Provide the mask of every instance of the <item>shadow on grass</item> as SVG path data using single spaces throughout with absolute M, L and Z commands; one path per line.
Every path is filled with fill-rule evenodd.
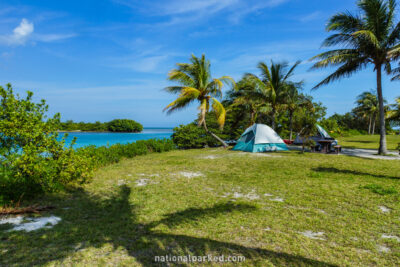
M 71 199 L 58 199 L 59 206 L 68 205 L 70 209 L 66 210 L 61 209 L 54 211 L 54 215 L 60 216 L 62 220 L 52 228 L 40 230 L 28 233 L 0 231 L 0 265 L 43 265 L 54 260 L 62 260 L 78 251 L 93 248 L 100 248 L 107 244 L 111 244 L 114 249 L 123 249 L 139 263 L 144 266 L 151 266 L 158 265 L 173 266 L 182 265 L 182 263 L 154 263 L 154 256 L 171 255 L 195 255 L 201 256 L 210 254 L 215 255 L 242 255 L 252 264 L 269 262 L 279 266 L 334 266 L 326 263 L 298 256 L 209 239 L 205 238 L 165 233 L 157 230 L 157 226 L 172 228 L 181 224 L 193 221 L 200 221 L 210 217 L 214 217 L 239 212 L 244 213 L 256 210 L 253 205 L 221 203 L 208 208 L 191 208 L 165 215 L 163 219 L 144 224 L 138 222 L 138 212 L 140 207 L 133 205 L 129 202 L 130 188 L 122 186 L 116 194 L 106 199 L 91 195 L 83 191 L 75 192 Z M 95 258 L 97 255 L 90 255 L 88 259 Z
M 351 170 L 340 169 L 332 167 L 319 167 L 311 169 L 316 172 L 324 172 L 335 173 L 348 174 L 364 176 L 371 176 L 376 178 L 395 179 L 400 179 L 400 177 L 383 175 L 370 173 Z

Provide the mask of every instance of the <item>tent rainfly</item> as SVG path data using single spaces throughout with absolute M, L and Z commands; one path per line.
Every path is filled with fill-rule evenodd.
M 317 127 L 318 132 L 316 136 L 312 136 L 311 139 L 318 143 L 318 141 L 325 140 L 332 140 L 332 146 L 337 145 L 338 142 L 327 133 L 325 129 L 323 129 L 320 125 L 316 124 L 316 129 Z M 299 135 L 298 135 L 295 140 L 294 143 L 296 145 L 302 145 L 305 140 L 305 138 Z
M 232 150 L 240 151 L 253 152 L 253 153 L 257 152 L 280 151 L 284 151 L 288 150 L 288 148 L 281 138 L 273 129 L 266 125 L 262 124 L 255 124 L 248 128 L 247 128 L 238 141 L 236 145 Z

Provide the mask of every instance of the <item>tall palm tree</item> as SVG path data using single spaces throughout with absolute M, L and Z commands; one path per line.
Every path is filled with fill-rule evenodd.
M 335 31 L 336 33 L 325 39 L 323 46 L 328 47 L 342 47 L 318 55 L 312 58 L 312 60 L 319 60 L 311 67 L 314 69 L 325 68 L 331 66 L 338 66 L 337 70 L 314 87 L 314 89 L 327 84 L 344 77 L 348 77 L 358 71 L 365 68 L 369 65 L 373 65 L 376 73 L 377 91 L 379 103 L 380 141 L 379 154 L 387 154 L 386 137 L 386 133 L 384 104 L 382 90 L 382 68 L 389 74 L 391 71 L 391 62 L 400 56 L 400 23 L 395 24 L 395 16 L 396 4 L 395 0 L 359 0 L 357 4 L 361 14 L 352 14 L 348 12 L 339 13 L 330 18 L 326 28 L 328 32 Z
M 250 73 L 246 74 L 244 78 L 251 82 L 255 88 L 259 98 L 265 105 L 265 107 L 269 105 L 271 111 L 272 127 L 275 131 L 276 127 L 276 117 L 277 113 L 285 102 L 285 98 L 287 86 L 289 82 L 289 78 L 293 75 L 295 68 L 302 62 L 298 61 L 290 68 L 287 62 L 275 63 L 272 60 L 270 68 L 265 62 L 260 62 L 257 67 L 261 72 L 261 79 L 255 75 Z
M 225 121 L 226 111 L 223 105 L 216 99 L 222 97 L 222 89 L 225 84 L 234 85 L 235 83 L 233 79 L 228 76 L 224 76 L 218 79 L 213 79 L 210 70 L 210 63 L 203 54 L 200 59 L 192 54 L 190 59 L 190 63 L 177 63 L 177 68 L 170 71 L 168 75 L 168 80 L 177 82 L 180 85 L 166 87 L 165 90 L 170 93 L 179 94 L 178 98 L 163 109 L 169 113 L 185 108 L 190 104 L 195 101 L 199 102 L 199 112 L 198 125 L 204 127 L 205 131 L 219 141 L 225 147 L 229 146 L 224 141 L 209 130 L 206 123 L 206 114 L 212 109 L 216 115 L 218 123 L 221 129 L 223 128 Z

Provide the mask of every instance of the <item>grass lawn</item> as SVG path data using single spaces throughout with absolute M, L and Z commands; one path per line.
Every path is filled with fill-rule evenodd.
M 55 204 L 58 208 L 41 216 L 56 215 L 62 220 L 52 228 L 28 232 L 7 231 L 13 226 L 9 224 L 0 225 L 0 266 L 14 265 L 81 266 L 147 266 L 156 265 L 153 258 L 158 255 L 226 255 L 243 255 L 247 260 L 240 265 L 252 266 L 398 266 L 400 259 L 400 241 L 386 236 L 400 236 L 400 163 L 391 161 L 363 159 L 344 156 L 312 154 L 303 155 L 298 152 L 263 154 L 249 154 L 216 149 L 177 151 L 138 157 L 104 168 L 97 172 L 93 181 L 77 191 L 60 195 L 49 196 L 36 200 L 37 204 Z
M 343 146 L 343 147 L 352 148 L 376 149 L 380 148 L 379 147 L 379 135 L 359 135 L 361 136 L 342 137 L 338 137 L 339 144 Z M 387 146 L 389 150 L 396 150 L 398 143 L 400 143 L 400 135 L 388 135 L 387 138 Z

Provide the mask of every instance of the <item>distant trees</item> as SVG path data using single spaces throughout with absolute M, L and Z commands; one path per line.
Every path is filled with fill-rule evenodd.
M 211 109 L 216 117 L 221 130 L 225 124 L 226 112 L 225 108 L 218 99 L 222 97 L 222 89 L 224 84 L 233 85 L 235 84 L 234 80 L 227 75 L 217 79 L 212 77 L 210 67 L 210 61 L 206 59 L 204 54 L 199 58 L 193 55 L 190 57 L 190 63 L 178 63 L 176 69 L 172 69 L 169 73 L 168 80 L 173 81 L 178 83 L 178 85 L 166 87 L 165 90 L 170 93 L 179 94 L 176 100 L 175 100 L 163 109 L 169 113 L 180 110 L 187 107 L 191 103 L 195 101 L 198 102 L 199 106 L 198 125 L 203 127 L 205 131 L 220 142 L 224 147 L 228 146 L 223 140 L 208 129 L 206 121 L 206 116 Z
M 391 74 L 391 62 L 400 58 L 400 49 L 399 45 L 400 37 L 400 23 L 395 22 L 396 0 L 358 0 L 359 13 L 353 14 L 346 12 L 342 12 L 333 16 L 329 21 L 326 28 L 329 32 L 334 31 L 335 33 L 325 39 L 322 46 L 329 47 L 334 47 L 334 49 L 315 56 L 311 59 L 318 61 L 313 65 L 313 69 L 331 67 L 338 67 L 334 72 L 314 87 L 315 89 L 339 79 L 350 76 L 355 73 L 365 68 L 369 65 L 373 66 L 376 73 L 377 91 L 379 106 L 380 138 L 379 154 L 387 154 L 386 139 L 386 133 L 384 100 L 382 92 L 382 69 Z
M 69 120 L 65 122 L 61 122 L 59 128 L 60 131 L 83 131 L 104 132 L 108 131 L 113 132 L 140 132 L 143 130 L 143 126 L 139 123 L 133 120 L 125 119 L 117 119 L 112 121 L 103 123 L 98 121 L 94 123 L 76 122 Z
M 116 119 L 107 123 L 107 127 L 109 131 L 114 132 L 140 132 L 143 130 L 143 126 L 139 123 L 133 120 L 125 119 Z
M 394 126 L 398 126 L 400 127 L 400 97 L 399 97 L 394 101 L 397 103 L 390 105 L 391 109 L 388 113 L 388 118 L 392 123 Z M 400 133 L 400 129 L 399 130 L 399 135 Z
M 376 93 L 366 91 L 368 92 L 364 92 L 358 96 L 356 102 L 357 106 L 353 109 L 353 112 L 357 115 L 362 118 L 367 119 L 368 123 L 368 134 L 374 134 L 375 132 L 375 127 L 377 118 L 378 120 L 379 106 L 379 102 Z M 386 100 L 384 100 L 384 103 L 386 103 Z M 387 107 L 384 108 L 387 109 Z

